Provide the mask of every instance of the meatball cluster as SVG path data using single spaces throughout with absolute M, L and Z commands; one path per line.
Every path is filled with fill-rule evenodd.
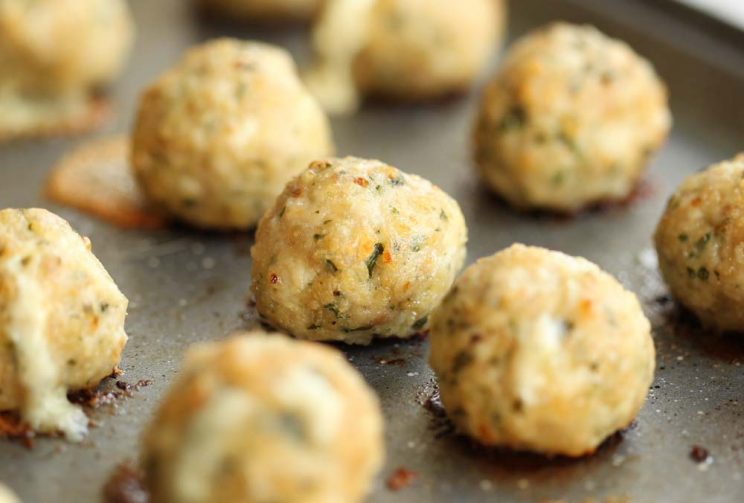
M 0 102 L 3 112 L 0 116 L 0 138 L 40 133 L 73 123 L 81 117 L 89 114 L 91 95 L 98 87 L 108 84 L 119 74 L 131 47 L 134 29 L 128 6 L 124 0 L 38 0 L 31 2 L 24 0 L 4 0 L 0 5 Z
M 687 178 L 672 195 L 655 232 L 655 242 L 660 270 L 674 297 L 700 319 L 704 325 L 719 331 L 744 332 L 744 153 L 731 160 L 722 162 Z
M 253 287 L 259 313 L 270 323 L 300 338 L 314 340 L 336 340 L 357 344 L 368 344 L 373 337 L 407 337 L 425 328 L 429 314 L 446 293 L 463 263 L 466 253 L 467 230 L 459 205 L 444 192 L 418 176 L 406 174 L 379 161 L 347 158 L 314 162 L 305 172 L 290 182 L 259 224 L 253 249 Z
M 330 113 L 346 113 L 354 111 L 365 94 L 405 100 L 426 100 L 461 91 L 469 87 L 497 48 L 502 35 L 505 10 L 502 0 L 462 0 L 455 2 L 447 0 L 328 0 L 314 28 L 313 41 L 317 64 L 307 77 L 311 88 Z
M 503 65 L 484 93 L 474 133 L 475 162 L 489 187 L 511 204 L 522 209 L 544 209 L 562 212 L 574 212 L 592 204 L 626 198 L 635 187 L 651 155 L 665 142 L 671 123 L 666 89 L 651 65 L 623 42 L 609 38 L 592 27 L 556 23 L 529 35 L 517 42 L 509 52 Z
M 0 411 L 17 411 L 25 422 L 34 430 L 42 432 L 64 432 L 71 440 L 80 440 L 87 430 L 88 420 L 83 411 L 67 402 L 67 391 L 92 388 L 115 371 L 127 340 L 124 324 L 128 302 L 91 250 L 90 242 L 73 231 L 67 222 L 46 210 L 36 209 L 7 209 L 0 211 Z
M 629 424 L 642 406 L 653 378 L 655 353 L 649 324 L 635 295 L 625 289 L 613 278 L 588 261 L 540 248 L 515 245 L 490 257 L 481 259 L 464 272 L 432 317 L 430 363 L 438 377 L 442 399 L 449 416 L 460 430 L 485 445 L 506 447 L 555 455 L 579 456 L 593 452 L 606 437 Z
M 179 64 L 159 77 L 141 96 L 132 142 L 131 160 L 135 175 L 146 195 L 168 213 L 195 226 L 216 229 L 246 229 L 255 225 L 289 180 L 303 170 L 311 160 L 331 154 L 334 149 L 327 117 L 299 80 L 293 61 L 285 50 L 265 44 L 221 39 L 191 49 Z
M 259 502 L 280 501 L 290 503 L 358 502 L 368 493 L 372 480 L 381 466 L 384 455 L 381 412 L 375 395 L 340 353 L 330 348 L 292 340 L 280 335 L 253 332 L 234 336 L 224 342 L 203 344 L 189 350 L 179 376 L 157 412 L 144 437 L 142 462 L 152 503 L 225 502 Z

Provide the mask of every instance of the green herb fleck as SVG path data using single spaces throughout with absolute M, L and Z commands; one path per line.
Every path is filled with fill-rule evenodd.
M 697 276 L 700 280 L 705 281 L 707 281 L 710 275 L 708 270 L 704 267 L 700 267 L 697 272 Z
M 473 355 L 463 350 L 456 355 L 453 362 L 452 369 L 452 373 L 458 373 L 467 366 L 473 362 Z
M 278 215 L 278 218 L 282 218 L 284 215 L 286 211 L 286 206 L 284 206 L 280 211 Z
M 316 242 L 326 236 L 324 235 L 326 234 L 319 233 L 317 233 L 313 235 L 313 238 Z
M 498 125 L 498 130 L 502 133 L 508 132 L 512 130 L 522 128 L 525 124 L 527 120 L 527 114 L 524 108 L 520 104 L 515 104 L 506 113 Z
M 686 233 L 682 233 L 677 236 L 677 239 L 681 242 L 687 242 L 689 238 L 689 237 Z
M 326 269 L 330 272 L 334 273 L 338 271 L 338 269 L 334 262 L 329 259 L 326 259 L 325 262 Z
M 328 303 L 330 304 L 326 304 L 322 307 L 327 310 L 334 314 L 334 315 L 337 320 L 340 316 L 340 312 L 337 306 L 333 303 Z
M 394 186 L 398 186 L 405 185 L 405 180 L 403 176 L 404 175 L 399 175 L 394 178 L 391 179 L 391 184 Z
M 416 320 L 412 326 L 412 329 L 417 330 L 419 330 L 423 328 L 426 324 L 428 320 L 428 316 L 424 316 L 424 317 L 417 320 Z
M 448 217 L 446 213 L 442 208 L 440 211 L 440 215 L 439 215 L 441 220 L 448 221 Z
M 565 181 L 565 172 L 556 172 L 551 176 L 550 180 L 550 184 L 554 186 L 562 186 Z
M 695 242 L 695 248 L 698 254 L 702 252 L 705 248 L 712 237 L 710 231 L 703 236 Z
M 366 260 L 366 264 L 369 276 L 371 279 L 372 274 L 377 262 L 379 257 L 384 251 L 384 245 L 381 243 L 376 243 L 372 252 Z

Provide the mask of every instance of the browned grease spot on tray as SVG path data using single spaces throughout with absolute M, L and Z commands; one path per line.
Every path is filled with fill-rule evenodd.
M 150 500 L 149 495 L 144 486 L 143 473 L 131 462 L 125 462 L 118 465 L 103 488 L 103 503 L 146 503 Z
M 403 467 L 399 467 L 393 472 L 387 480 L 386 484 L 388 488 L 393 491 L 397 491 L 405 488 L 415 481 L 418 475 L 417 473 Z
M 125 135 L 88 142 L 65 156 L 54 167 L 47 181 L 45 192 L 46 197 L 57 203 L 69 206 L 97 217 L 123 228 L 143 228 L 150 229 L 163 227 L 166 223 L 167 218 L 153 208 L 140 188 L 130 169 L 128 158 L 129 140 Z
M 76 390 L 68 393 L 67 397 L 70 402 L 82 406 L 89 417 L 92 411 L 105 407 L 110 407 L 113 411 L 117 406 L 119 401 L 134 396 L 134 393 L 142 388 L 150 385 L 152 381 L 148 379 L 142 379 L 132 384 L 117 378 L 123 373 L 117 368 L 95 388 L 91 389 Z M 34 438 L 39 437 L 61 437 L 60 433 L 37 433 L 30 428 L 15 411 L 0 412 L 0 439 L 6 439 L 18 442 L 30 449 L 34 447 Z M 95 420 L 89 419 L 90 426 L 95 427 L 97 424 Z

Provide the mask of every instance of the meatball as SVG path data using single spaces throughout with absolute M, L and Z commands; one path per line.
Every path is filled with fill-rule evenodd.
M 319 9 L 322 0 L 200 0 L 204 7 L 214 12 L 238 18 L 263 21 L 296 20 L 309 19 Z
M 674 297 L 697 316 L 704 325 L 718 331 L 744 332 L 744 237 L 744 153 L 731 160 L 722 162 L 687 178 L 671 197 L 655 232 L 655 242 L 660 270 Z
M 86 433 L 88 421 L 82 410 L 67 402 L 66 393 L 71 390 L 92 388 L 116 369 L 127 338 L 124 329 L 124 324 L 128 302 L 91 250 L 90 241 L 74 232 L 66 221 L 43 209 L 8 209 L 0 211 L 0 411 L 19 411 L 21 417 L 33 429 L 40 432 L 63 432 L 72 440 L 79 440 Z
M 313 42 L 317 60 L 307 79 L 311 89 L 330 113 L 352 113 L 359 105 L 360 95 L 373 95 L 402 100 L 426 100 L 465 90 L 473 82 L 498 46 L 503 30 L 505 8 L 502 0 L 381 0 L 329 0 L 313 29 Z
M 384 457 L 382 416 L 376 396 L 340 352 L 324 346 L 291 340 L 281 335 L 255 332 L 235 336 L 223 342 L 203 344 L 189 350 L 178 378 L 165 398 L 144 436 L 142 460 L 146 484 L 154 503 L 209 502 L 219 503 L 272 501 L 314 503 L 360 501 L 367 493 Z
M 308 162 L 332 153 L 333 147 L 328 119 L 297 77 L 294 64 L 285 50 L 265 44 L 222 39 L 196 47 L 189 51 L 178 65 L 158 78 L 142 95 L 133 135 L 131 158 L 135 175 L 147 196 L 170 214 L 198 227 L 218 229 L 244 229 L 254 226 L 288 181 L 305 168 Z
M 445 193 L 421 177 L 406 174 L 379 161 L 346 158 L 314 162 L 309 169 L 289 183 L 282 194 L 260 222 L 253 248 L 252 288 L 256 298 L 258 312 L 270 323 L 301 339 L 342 341 L 352 344 L 368 344 L 373 337 L 408 337 L 424 328 L 429 314 L 445 295 L 462 265 L 466 254 L 467 229 L 459 205 Z
M 489 187 L 513 206 L 522 209 L 541 209 L 572 213 L 592 204 L 626 199 L 635 187 L 650 157 L 664 142 L 671 125 L 666 89 L 650 64 L 624 43 L 607 37 L 592 27 L 557 23 L 524 37 L 510 50 L 502 67 L 484 93 L 474 133 L 474 152 L 475 162 Z
M 463 273 L 443 302 L 432 314 L 430 363 L 438 377 L 442 400 L 449 415 L 459 430 L 488 446 L 500 446 L 555 455 L 580 456 L 593 452 L 606 437 L 629 424 L 642 406 L 653 377 L 655 353 L 649 325 L 634 294 L 626 290 L 613 278 L 588 261 L 540 248 L 515 245 L 506 250 L 478 261 Z
M 0 117 L 0 136 L 30 134 L 35 129 L 51 128 L 56 123 L 70 121 L 75 116 L 86 113 L 93 90 L 112 81 L 120 72 L 131 47 L 134 29 L 128 6 L 124 0 L 38 0 L 31 2 L 24 0 L 5 0 L 0 3 L 0 97 L 3 113 Z

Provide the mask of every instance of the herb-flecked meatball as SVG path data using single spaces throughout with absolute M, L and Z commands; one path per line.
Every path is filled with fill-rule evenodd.
M 227 39 L 219 39 L 189 50 L 179 64 L 159 77 L 142 95 L 134 131 L 131 157 L 135 174 L 147 196 L 172 215 L 195 226 L 218 229 L 244 229 L 254 226 L 288 181 L 304 169 L 311 160 L 331 154 L 333 150 L 330 128 L 325 114 L 300 82 L 292 59 L 285 50 L 265 44 Z
M 660 270 L 674 297 L 697 316 L 705 326 L 721 331 L 744 332 L 744 153 L 735 158 L 713 165 L 706 170 L 688 177 L 671 197 L 656 230 L 655 241 Z
M 0 211 L 0 411 L 18 411 L 22 419 L 34 430 L 42 432 L 64 432 L 71 440 L 80 440 L 87 430 L 88 420 L 82 410 L 67 401 L 67 391 L 92 388 L 116 369 L 127 338 L 124 329 L 124 324 L 128 302 L 104 268 L 91 251 L 90 241 L 73 231 L 66 221 L 43 209 L 7 209 Z
M 523 209 L 544 209 L 570 213 L 600 202 L 623 200 L 633 191 L 651 156 L 665 141 L 671 124 L 666 89 L 651 65 L 623 42 L 609 38 L 592 27 L 557 23 L 525 36 L 510 50 L 503 65 L 484 93 L 474 133 L 475 161 L 489 187 L 514 206 Z
M 300 20 L 309 19 L 317 12 L 323 0 L 201 0 L 202 4 L 209 10 L 225 15 L 232 16 L 242 19 L 263 21 Z
M 340 352 L 324 346 L 292 340 L 282 335 L 254 332 L 234 336 L 223 342 L 202 344 L 189 350 L 179 376 L 164 400 L 144 436 L 142 463 L 153 503 L 229 503 L 252 502 L 319 503 L 354 503 L 364 498 L 384 458 L 382 417 L 376 396 Z
M 554 455 L 580 456 L 593 452 L 606 437 L 631 423 L 644 401 L 653 377 L 655 353 L 649 324 L 634 294 L 624 289 L 614 278 L 586 260 L 539 248 L 515 245 L 503 251 L 478 261 L 461 275 L 450 292 L 431 317 L 431 344 L 430 363 L 437 375 L 442 399 L 448 414 L 460 431 L 488 446 L 499 446 Z
M 499 45 L 503 29 L 505 8 L 502 0 L 364 0 L 328 0 L 317 21 L 313 33 L 316 64 L 308 76 L 308 82 L 326 109 L 333 113 L 347 113 L 356 110 L 363 95 L 372 95 L 405 100 L 423 100 L 436 98 L 467 89 L 477 77 Z
M 121 0 L 1 0 L 0 5 L 0 101 L 3 112 L 0 116 L 0 137 L 34 134 L 38 130 L 48 129 L 86 113 L 91 94 L 97 87 L 109 83 L 119 74 L 130 49 L 134 30 L 127 2 Z
M 404 173 L 379 161 L 346 158 L 314 162 L 309 169 L 289 183 L 281 195 L 259 224 L 253 249 L 253 287 L 259 313 L 269 322 L 299 338 L 314 340 L 337 340 L 355 344 L 368 344 L 373 337 L 408 337 L 424 328 L 429 314 L 446 293 L 463 263 L 466 253 L 467 230 L 459 205 L 441 190 L 422 178 Z

